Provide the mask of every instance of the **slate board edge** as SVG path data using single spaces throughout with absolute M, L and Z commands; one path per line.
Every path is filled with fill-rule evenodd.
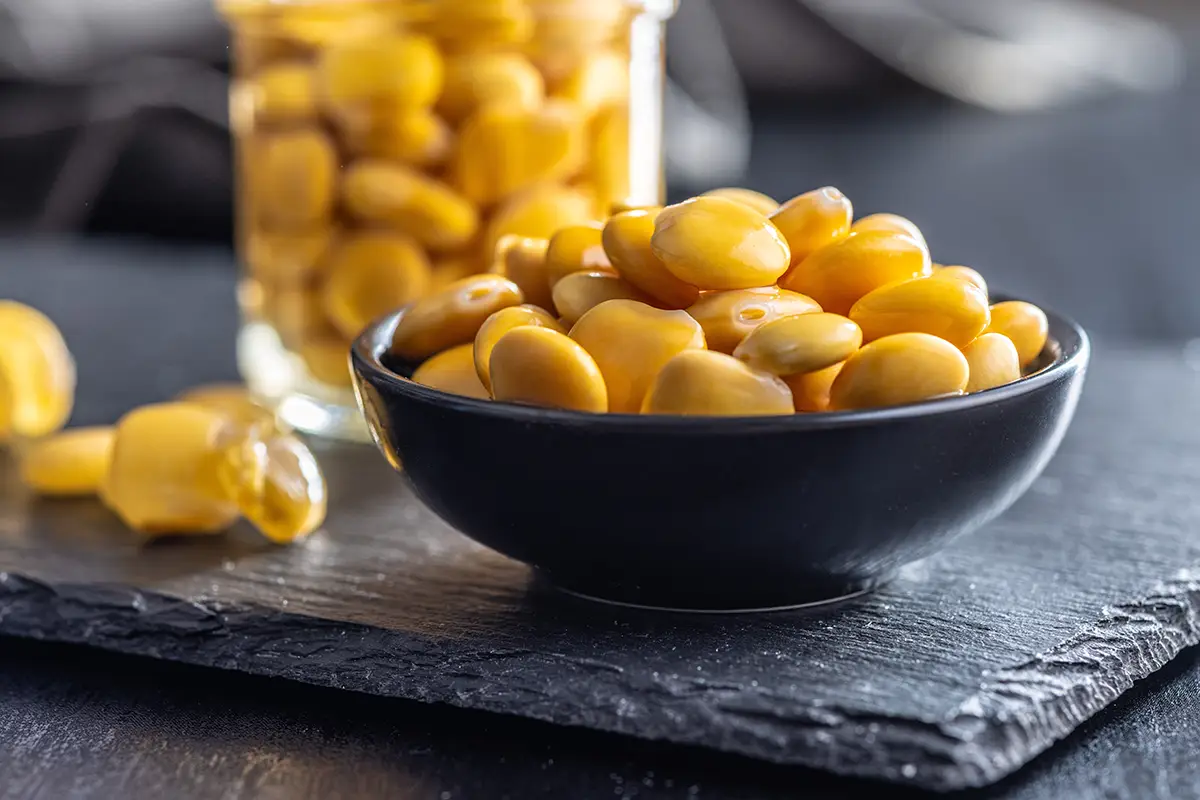
M 1137 600 L 1105 608 L 1095 623 L 1027 662 L 986 674 L 981 688 L 944 721 L 847 714 L 835 708 L 813 704 L 762 704 L 752 689 L 715 686 L 705 696 L 664 694 L 659 699 L 673 713 L 636 719 L 618 712 L 619 700 L 643 691 L 622 671 L 560 655 L 519 650 L 454 652 L 453 643 L 424 641 L 402 632 L 208 599 L 190 600 L 124 586 L 45 582 L 12 572 L 0 572 L 0 634 L 86 645 L 121 652 L 383 696 L 452 705 L 735 753 L 753 758 L 946 791 L 988 785 L 1015 771 L 1188 647 L 1200 643 L 1200 567 L 1180 572 Z M 553 681 L 551 692 L 583 691 L 608 699 L 608 705 L 588 705 L 587 719 L 554 711 L 570 705 L 522 706 L 505 699 L 514 687 L 488 684 L 480 672 L 472 687 L 470 663 L 508 658 L 557 659 L 573 670 L 584 669 L 584 681 Z M 709 729 L 688 722 L 698 717 L 711 721 Z M 713 725 L 726 735 L 714 742 Z

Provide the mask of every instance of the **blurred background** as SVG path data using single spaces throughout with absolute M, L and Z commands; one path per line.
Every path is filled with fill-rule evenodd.
M 1200 30 L 1200 4 L 1187 0 L 684 0 L 669 28 L 667 122 L 668 180 L 672 199 L 719 185 L 746 185 L 783 199 L 820 185 L 835 184 L 851 197 L 859 214 L 888 210 L 912 217 L 925 231 L 936 261 L 977 266 L 995 286 L 1073 313 L 1099 333 L 1140 338 L 1192 338 L 1200 327 L 1200 271 L 1192 264 L 1194 220 L 1200 199 L 1200 87 L 1192 73 Z M 233 211 L 228 116 L 228 36 L 210 0 L 0 0 L 0 235 L 8 240 L 50 236 L 231 248 Z M 0 296 L 4 273 L 31 267 L 11 258 L 0 264 Z

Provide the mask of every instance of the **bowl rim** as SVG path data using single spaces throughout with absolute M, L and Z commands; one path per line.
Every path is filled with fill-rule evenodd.
M 756 416 L 650 415 L 624 413 L 596 413 L 496 402 L 457 395 L 421 385 L 387 367 L 380 356 L 388 349 L 395 326 L 408 307 L 392 311 L 369 324 L 350 346 L 350 361 L 353 372 L 364 381 L 384 383 L 401 394 L 419 402 L 436 403 L 448 410 L 524 424 L 592 427 L 614 431 L 695 431 L 736 433 L 758 430 L 817 430 L 879 423 L 961 412 L 1036 392 L 1086 367 L 1090 357 L 1091 343 L 1085 330 L 1074 320 L 1041 306 L 1049 321 L 1048 347 L 1055 353 L 1052 363 L 1009 384 L 968 394 L 871 409 Z M 996 295 L 992 303 L 1023 299 L 1007 295 Z

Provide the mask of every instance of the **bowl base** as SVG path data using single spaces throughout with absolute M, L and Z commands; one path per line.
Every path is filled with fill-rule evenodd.
M 876 589 L 891 580 L 892 575 L 857 581 L 831 581 L 818 584 L 808 583 L 805 591 L 785 590 L 716 591 L 694 592 L 668 587 L 646 588 L 639 586 L 590 585 L 570 580 L 561 580 L 539 572 L 536 579 L 550 590 L 590 602 L 632 609 L 661 612 L 699 614 L 742 614 L 782 612 L 825 607 L 858 597 Z

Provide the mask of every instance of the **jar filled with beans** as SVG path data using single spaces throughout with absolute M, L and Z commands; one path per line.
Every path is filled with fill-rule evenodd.
M 245 274 L 239 294 L 246 322 L 238 345 L 241 370 L 255 393 L 277 401 L 282 418 L 307 431 L 356 438 L 364 433 L 352 398 L 347 360 L 349 343 L 373 318 L 433 294 L 463 277 L 496 271 L 497 245 L 515 236 L 541 240 L 567 226 L 597 224 L 614 208 L 662 203 L 662 27 L 676 0 L 220 0 L 232 34 L 231 124 L 235 141 L 238 247 Z

